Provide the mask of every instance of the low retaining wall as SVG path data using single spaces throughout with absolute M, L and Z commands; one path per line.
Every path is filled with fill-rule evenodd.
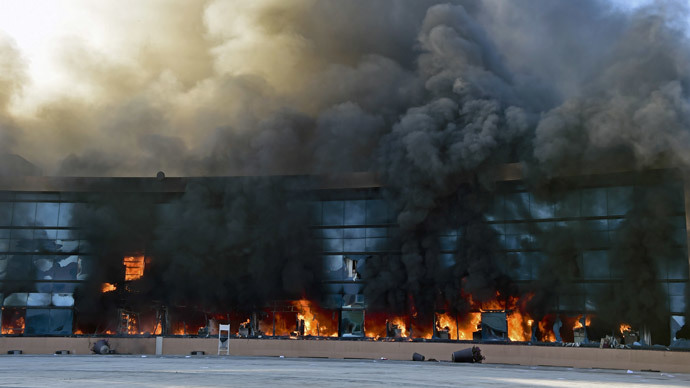
M 690 352 L 617 349 L 580 348 L 545 346 L 490 344 L 478 344 L 486 358 L 485 363 L 574 367 L 581 368 L 591 368 L 645 370 L 682 373 L 690 373 Z M 267 356 L 376 359 L 383 358 L 394 360 L 411 360 L 412 354 L 416 352 L 440 361 L 450 361 L 451 353 L 473 345 L 468 343 L 396 342 L 370 341 L 298 340 L 276 339 L 231 339 L 230 341 L 230 354 L 237 356 Z M 10 350 L 22 350 L 24 354 L 52 354 L 59 350 L 68 350 L 73 354 L 91 354 L 90 348 L 97 338 L 43 337 L 0 337 L 0 354 L 6 354 Z M 209 355 L 217 355 L 217 338 L 181 338 L 167 337 L 163 339 L 162 355 L 188 355 L 193 351 L 202 351 Z M 110 346 L 120 354 L 156 354 L 156 338 L 109 338 Z

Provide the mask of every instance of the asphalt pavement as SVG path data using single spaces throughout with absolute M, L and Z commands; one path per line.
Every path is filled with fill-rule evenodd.
M 411 387 L 429 386 L 434 387 L 587 387 L 597 386 L 618 387 L 690 387 L 690 375 L 652 372 L 544 367 L 527 367 L 489 364 L 459 364 L 429 361 L 422 362 L 379 360 L 358 360 L 258 357 L 208 356 L 96 356 L 63 355 L 45 356 L 24 355 L 4 356 L 0 357 L 0 387 L 208 387 L 310 387 L 368 387 L 372 386 Z

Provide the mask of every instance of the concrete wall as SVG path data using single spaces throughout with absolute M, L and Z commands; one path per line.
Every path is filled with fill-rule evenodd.
M 485 363 L 528 365 L 561 366 L 569 367 L 644 370 L 690 373 L 690 352 L 557 347 L 552 346 L 502 345 L 481 344 L 482 353 L 486 356 Z M 440 361 L 450 361 L 452 352 L 472 346 L 472 344 L 447 343 L 353 341 L 253 339 L 230 339 L 230 354 L 237 356 L 269 356 L 378 359 L 382 357 L 393 360 L 411 360 L 412 353 L 417 352 Z M 34 338 L 0 337 L 0 354 L 6 354 L 8 350 L 20 349 L 26 354 L 52 354 L 58 350 L 68 350 L 73 354 L 90 354 L 90 347 L 99 338 Z M 217 355 L 217 339 L 183 338 L 163 338 L 163 355 L 187 355 L 194 351 L 203 351 L 208 355 Z M 111 347 L 121 354 L 155 354 L 155 338 L 110 338 Z

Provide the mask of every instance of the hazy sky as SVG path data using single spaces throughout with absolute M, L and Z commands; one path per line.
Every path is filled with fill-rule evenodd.
M 144 50 L 163 52 L 171 49 L 167 35 L 171 33 L 170 29 L 178 30 L 181 36 L 186 26 L 173 23 L 159 24 L 162 18 L 194 8 L 183 4 L 201 3 L 197 1 L 127 0 L 0 0 L 0 36 L 3 32 L 17 46 L 28 69 L 28 80 L 21 95 L 13 99 L 11 108 L 14 112 L 29 116 L 42 103 L 62 95 L 85 97 L 97 92 L 94 85 L 73 71 L 73 64 L 65 51 L 76 47 L 98 57 L 94 60 L 133 68 L 137 66 L 138 56 Z M 262 1 L 239 1 L 231 0 L 217 3 L 225 3 L 231 8 L 245 8 L 222 22 L 237 35 L 233 38 L 249 45 L 253 39 L 251 26 L 241 17 Z M 654 0 L 610 0 L 618 7 L 630 9 Z M 215 37 L 213 15 L 206 14 L 204 32 L 211 42 Z M 177 51 L 167 53 L 165 60 L 173 62 L 191 54 Z M 237 64 L 226 70 L 238 71 L 254 71 Z M 178 21 L 183 21 L 187 15 L 179 15 Z M 216 4 L 216 8 L 223 8 L 220 4 Z
M 535 2 L 523 3 L 499 0 L 461 2 L 472 19 L 464 24 L 484 32 L 463 31 L 463 22 L 454 27 L 465 11 L 441 6 L 443 17 L 428 12 L 436 0 L 363 2 L 303 0 L 0 0 L 0 152 L 22 155 L 49 174 L 150 175 L 160 169 L 178 174 L 256 172 L 266 167 L 303 165 L 305 161 L 296 156 L 307 144 L 309 163 L 341 169 L 368 168 L 367 163 L 357 165 L 361 155 L 370 155 L 384 132 L 390 130 L 402 113 L 435 97 L 432 81 L 441 79 L 424 72 L 424 55 L 444 48 L 433 46 L 440 35 L 425 37 L 424 24 L 437 23 L 437 31 L 452 29 L 488 53 L 487 62 L 463 70 L 483 88 L 511 88 L 533 76 L 543 78 L 533 86 L 547 84 L 557 98 L 541 96 L 530 102 L 523 92 L 524 108 L 538 115 L 568 97 L 579 95 L 588 71 L 617 43 L 605 35 L 610 31 L 636 31 L 623 25 L 620 13 L 651 2 L 642 0 Z M 447 74 L 462 62 L 471 60 L 476 51 L 469 46 L 443 69 L 429 68 Z M 655 11 L 671 22 L 680 2 L 659 1 Z M 522 90 L 507 91 L 498 99 L 509 105 Z M 499 85 L 512 74 L 511 85 Z M 537 100 L 552 102 L 536 108 Z M 497 75 L 487 82 L 486 71 Z

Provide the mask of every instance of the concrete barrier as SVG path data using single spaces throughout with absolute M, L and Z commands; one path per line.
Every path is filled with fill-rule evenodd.
M 525 365 L 530 366 L 560 366 L 564 367 L 645 370 L 682 373 L 690 373 L 690 352 L 646 350 L 583 348 L 494 344 L 478 344 L 485 358 L 484 363 Z M 230 343 L 230 354 L 237 356 L 267 356 L 376 359 L 408 360 L 414 352 L 425 354 L 427 359 L 450 361 L 452 352 L 473 344 L 461 343 L 359 341 L 266 339 L 243 339 L 231 338 Z M 0 337 L 0 354 L 6 354 L 8 350 L 19 349 L 25 354 L 53 354 L 56 349 L 69 350 L 71 354 L 91 354 L 91 345 L 101 337 L 88 338 L 54 337 Z M 162 355 L 189 355 L 191 351 L 203 351 L 208 355 L 217 355 L 217 338 L 190 338 L 166 337 L 161 340 Z M 110 347 L 120 354 L 156 354 L 156 338 L 109 338 Z

